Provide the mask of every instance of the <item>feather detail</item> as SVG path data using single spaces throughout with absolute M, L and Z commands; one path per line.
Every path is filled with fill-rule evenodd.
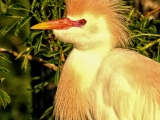
M 75 49 L 73 49 L 66 62 L 63 68 L 57 90 L 54 103 L 54 112 L 53 112 L 56 119 L 57 120 L 93 120 L 92 110 L 91 105 L 91 100 L 93 93 L 89 90 L 92 85 L 93 81 L 95 81 L 95 75 L 100 64 L 100 59 L 102 58 L 95 56 L 93 56 L 87 53 L 87 54 Z M 87 77 L 85 74 L 88 72 Z M 90 62 L 90 64 L 87 63 Z M 76 66 L 79 65 L 79 67 Z
M 159 120 L 160 118 L 160 64 L 154 61 L 135 52 L 123 49 L 115 49 L 109 53 L 102 61 L 101 65 L 98 72 L 97 81 L 97 86 L 98 86 L 95 92 L 99 97 L 96 97 L 98 98 L 96 102 L 99 103 L 103 103 L 103 104 L 95 107 L 95 108 L 100 108 L 100 106 L 106 106 L 106 107 L 103 112 L 100 110 L 102 114 L 105 111 L 109 111 L 105 113 L 111 113 L 113 114 L 108 114 L 107 118 L 108 120 L 112 120 L 113 118 L 119 120 Z M 101 98 L 102 96 L 103 100 L 104 101 L 99 101 L 100 96 Z M 96 110 L 97 113 L 97 109 Z
M 105 19 L 109 29 L 112 36 L 111 40 L 115 42 L 113 47 L 126 47 L 124 46 L 128 45 L 128 39 L 131 33 L 130 32 L 126 25 L 126 17 L 125 15 L 129 9 L 125 9 L 125 5 L 117 0 L 86 0 L 88 1 L 80 0 L 66 0 L 67 12 L 68 16 L 72 16 L 76 17 L 77 16 L 82 16 L 86 14 L 91 14 L 94 16 L 96 16 L 96 18 L 101 17 L 103 16 Z
M 117 2 L 119 0 L 66 0 L 68 18 L 74 21 L 85 19 L 86 23 L 84 26 L 71 28 L 66 30 L 53 30 L 56 36 L 62 39 L 62 41 L 72 43 L 74 47 L 66 61 L 59 82 L 55 99 L 55 104 L 54 113 L 56 120 L 160 120 L 160 64 L 135 52 L 115 47 L 123 47 L 127 44 L 130 33 L 125 24 L 126 18 L 122 13 L 124 12 L 123 5 Z

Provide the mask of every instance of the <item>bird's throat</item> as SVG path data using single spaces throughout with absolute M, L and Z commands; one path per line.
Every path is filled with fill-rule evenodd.
M 60 118 L 67 118 L 80 120 L 84 118 L 85 119 L 91 119 L 90 112 L 91 111 L 90 104 L 92 95 L 91 97 L 92 92 L 90 89 L 93 84 L 93 80 L 94 82 L 96 78 L 97 77 L 92 75 L 96 75 L 96 73 L 100 63 L 100 59 L 98 58 L 92 58 L 94 57 L 89 55 L 89 57 L 85 52 L 83 55 L 83 52 L 75 50 L 73 50 L 69 56 L 65 64 L 62 72 L 61 75 L 57 91 L 55 99 L 55 107 L 54 111 L 55 117 Z M 60 112 L 62 113 L 64 114 L 60 114 Z

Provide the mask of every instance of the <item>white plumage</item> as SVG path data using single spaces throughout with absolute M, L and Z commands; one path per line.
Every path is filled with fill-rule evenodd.
M 74 47 L 67 59 L 62 71 L 54 103 L 54 115 L 57 120 L 123 120 L 160 120 L 160 64 L 133 51 L 117 47 L 123 47 L 128 44 L 129 32 L 125 24 L 125 17 L 120 12 L 124 11 L 123 7 L 115 0 L 66 0 L 68 19 L 62 19 L 59 23 L 52 21 L 52 25 L 47 22 L 33 26 L 32 29 L 53 29 L 54 34 L 63 41 L 71 43 L 75 46 Z

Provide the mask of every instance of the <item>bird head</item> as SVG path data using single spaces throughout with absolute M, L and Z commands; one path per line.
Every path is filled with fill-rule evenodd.
M 118 46 L 124 46 L 127 41 L 128 35 L 128 30 L 126 26 L 125 21 L 126 17 L 123 14 L 119 13 L 124 10 L 121 4 L 116 1 L 118 0 L 66 0 L 67 17 L 62 19 L 49 21 L 40 23 L 31 27 L 31 29 L 36 29 L 53 30 L 54 33 L 56 37 L 60 38 L 63 42 L 72 43 L 77 49 L 88 50 L 96 49 L 96 48 L 101 51 L 108 51 Z

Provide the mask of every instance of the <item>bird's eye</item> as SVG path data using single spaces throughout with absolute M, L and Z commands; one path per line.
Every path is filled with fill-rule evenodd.
M 79 19 L 79 24 L 81 25 L 85 25 L 86 24 L 86 20 L 85 19 L 81 19 L 80 21 Z
M 81 27 L 86 24 L 87 21 L 85 19 L 81 19 L 76 21 L 70 21 L 72 22 L 71 25 L 72 23 L 74 27 Z

